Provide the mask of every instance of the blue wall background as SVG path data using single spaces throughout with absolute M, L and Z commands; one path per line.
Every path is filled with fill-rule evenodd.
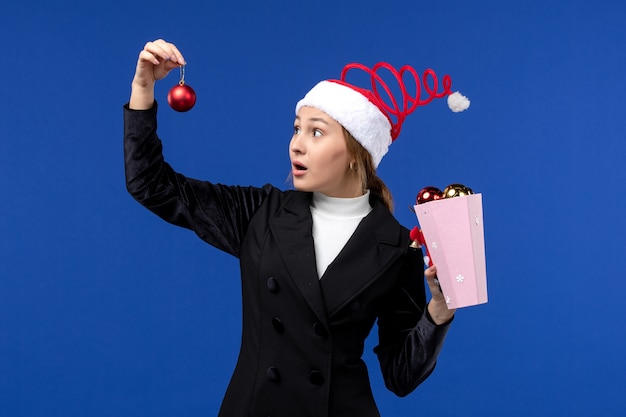
M 463 114 L 452 114 L 442 100 L 418 110 L 406 122 L 402 135 L 380 165 L 380 173 L 395 195 L 398 219 L 410 228 L 417 222 L 407 207 L 422 186 L 462 182 L 483 194 L 490 303 L 459 311 L 435 373 L 410 397 L 399 399 L 384 390 L 372 349 L 377 340 L 368 340 L 367 359 L 379 407 L 384 416 L 620 416 L 626 411 L 623 306 L 626 287 L 623 262 L 625 155 L 626 4 L 615 1 L 370 1 L 126 1 L 22 1 L 0 5 L 2 50 L 0 127 L 0 416 L 215 416 L 238 353 L 240 333 L 240 290 L 236 260 L 205 245 L 190 232 L 167 225 L 135 203 L 125 191 L 122 156 L 122 106 L 128 99 L 137 54 L 146 41 L 161 37 L 178 44 L 188 61 L 186 80 L 199 93 L 196 107 L 190 113 L 177 114 L 165 105 L 167 90 L 179 80 L 176 73 L 158 85 L 160 131 L 168 161 L 186 175 L 226 183 L 261 185 L 268 182 L 287 187 L 289 141 L 295 102 L 319 80 L 337 77 L 344 64 L 355 61 L 370 64 L 383 60 L 451 74 L 454 87 L 470 97 L 473 106 Z

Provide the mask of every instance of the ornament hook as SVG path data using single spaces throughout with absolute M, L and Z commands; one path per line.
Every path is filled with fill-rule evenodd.
M 182 65 L 178 68 L 180 69 L 180 78 L 179 85 L 185 85 L 185 79 L 184 81 L 185 75 L 185 66 L 187 65 Z

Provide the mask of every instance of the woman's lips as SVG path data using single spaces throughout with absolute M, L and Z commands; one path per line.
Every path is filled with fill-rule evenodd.
M 307 171 L 307 169 L 304 165 L 297 161 L 293 161 L 292 164 L 292 175 L 296 176 L 300 176 L 304 175 Z

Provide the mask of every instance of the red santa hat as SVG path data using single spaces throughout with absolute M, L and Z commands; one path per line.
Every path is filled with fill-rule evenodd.
M 405 118 L 419 106 L 426 105 L 436 98 L 448 97 L 448 105 L 453 112 L 461 112 L 469 107 L 470 101 L 458 92 L 452 93 L 450 75 L 445 75 L 442 80 L 443 91 L 439 92 L 438 78 L 432 69 L 427 69 L 420 79 L 415 69 L 409 66 L 404 66 L 397 70 L 388 63 L 380 62 L 370 68 L 358 63 L 349 64 L 344 67 L 339 80 L 325 80 L 314 86 L 296 106 L 296 114 L 302 106 L 310 106 L 323 111 L 343 126 L 371 155 L 376 168 L 387 151 L 390 145 L 399 135 Z M 370 90 L 350 84 L 345 81 L 347 72 L 352 69 L 359 69 L 370 75 L 371 86 Z M 396 100 L 389 87 L 378 73 L 380 69 L 387 69 L 397 81 L 400 90 L 401 100 Z M 415 95 L 409 94 L 404 79 L 407 73 L 414 79 Z M 388 105 L 379 92 L 380 87 L 389 101 Z

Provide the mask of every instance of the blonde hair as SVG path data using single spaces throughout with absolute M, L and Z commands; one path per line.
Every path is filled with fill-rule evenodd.
M 371 154 L 344 128 L 343 129 L 348 151 L 355 159 L 356 162 L 354 170 L 356 174 L 359 178 L 363 189 L 369 189 L 371 194 L 381 199 L 389 211 L 393 211 L 393 199 L 390 191 L 383 181 L 377 176 L 376 171 Z

